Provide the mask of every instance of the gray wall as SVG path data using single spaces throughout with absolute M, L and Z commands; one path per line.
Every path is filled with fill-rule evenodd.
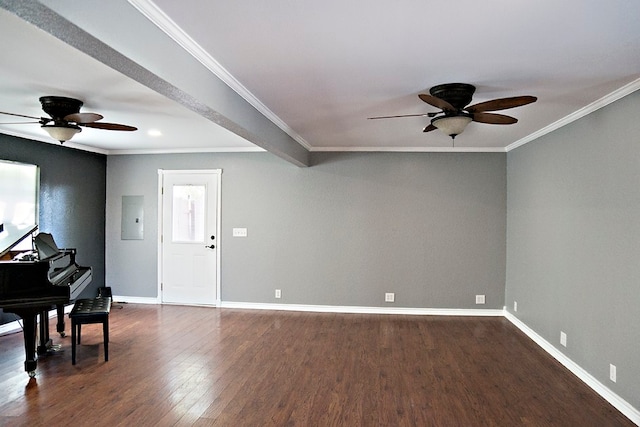
M 509 153 L 508 158 L 508 203 L 506 303 L 508 310 L 596 378 L 634 406 L 640 409 L 640 122 L 637 115 L 640 110 L 640 93 L 635 93 L 574 123 Z M 609 380 L 609 363 L 617 366 L 617 384 Z M 560 330 L 567 334 L 567 348 L 559 344 Z M 518 303 L 517 313 L 513 311 L 514 300 Z
M 410 153 L 315 154 L 312 168 L 297 168 L 267 153 L 205 154 L 108 156 L 107 193 L 107 282 L 118 296 L 157 297 L 157 169 L 222 169 L 222 233 L 220 237 L 222 301 L 355 306 L 391 306 L 384 302 L 384 292 L 396 292 L 396 307 L 449 308 L 503 308 L 506 236 L 506 154 Z M 122 195 L 143 195 L 145 199 L 145 235 L 142 241 L 120 240 L 120 210 Z M 232 227 L 248 227 L 248 238 L 231 238 Z M 486 294 L 485 306 L 475 305 L 475 294 Z M 274 300 L 275 288 L 282 289 L 282 299 Z
M 19 162 L 35 164 L 40 167 L 40 202 L 39 231 L 51 233 L 60 248 L 77 248 L 77 264 L 93 267 L 93 282 L 83 291 L 83 296 L 94 296 L 98 286 L 104 286 L 105 268 L 105 208 L 106 186 L 106 156 L 68 148 L 63 146 L 33 141 L 0 134 L 0 158 Z M 7 315 L 0 322 L 14 319 L 14 315 Z

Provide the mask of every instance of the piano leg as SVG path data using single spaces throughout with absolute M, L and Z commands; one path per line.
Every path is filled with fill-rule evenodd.
M 63 304 L 59 304 L 56 306 L 57 312 L 57 320 L 56 329 L 58 333 L 59 333 L 61 337 L 65 337 L 66 336 L 65 329 L 64 306 Z
M 48 310 L 40 312 L 40 321 L 39 325 L 40 339 L 40 343 L 37 349 L 38 355 L 42 355 L 46 354 L 52 346 L 52 342 L 49 336 L 49 321 Z
M 23 331 L 25 347 L 26 359 L 24 364 L 25 370 L 31 378 L 35 377 L 35 373 L 37 366 L 36 345 L 36 328 L 38 311 L 28 312 L 30 311 L 23 311 L 20 315 L 23 320 Z

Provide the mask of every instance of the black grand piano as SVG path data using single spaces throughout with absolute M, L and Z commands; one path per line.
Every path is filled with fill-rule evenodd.
M 25 369 L 31 378 L 35 376 L 38 355 L 44 355 L 53 347 L 49 335 L 48 311 L 57 308 L 57 331 L 64 337 L 64 306 L 74 301 L 92 280 L 92 267 L 82 267 L 75 263 L 76 249 L 59 249 L 49 233 L 39 233 L 34 239 L 36 250 L 21 255 L 19 259 L 0 261 L 0 308 L 9 313 L 14 313 L 23 319 L 23 330 L 26 355 Z M 39 342 L 36 348 L 38 317 L 40 315 L 39 330 Z

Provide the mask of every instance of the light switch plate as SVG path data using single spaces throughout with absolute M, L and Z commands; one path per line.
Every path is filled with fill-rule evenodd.
M 247 228 L 233 228 L 232 233 L 233 237 L 247 237 L 248 233 L 247 232 Z

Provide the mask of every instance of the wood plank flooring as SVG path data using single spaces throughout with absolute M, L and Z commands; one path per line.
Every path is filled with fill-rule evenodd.
M 51 321 L 53 341 L 62 344 L 64 353 L 40 359 L 36 378 L 30 381 L 23 369 L 24 353 L 21 333 L 0 337 L 0 426 L 72 425 L 77 426 L 537 426 L 634 426 L 631 422 L 503 318 L 488 318 L 339 314 L 238 310 L 195 307 L 126 304 L 111 311 L 109 362 L 104 362 L 101 325 L 84 325 L 77 363 L 72 367 L 70 340 L 54 333 L 55 321 Z

